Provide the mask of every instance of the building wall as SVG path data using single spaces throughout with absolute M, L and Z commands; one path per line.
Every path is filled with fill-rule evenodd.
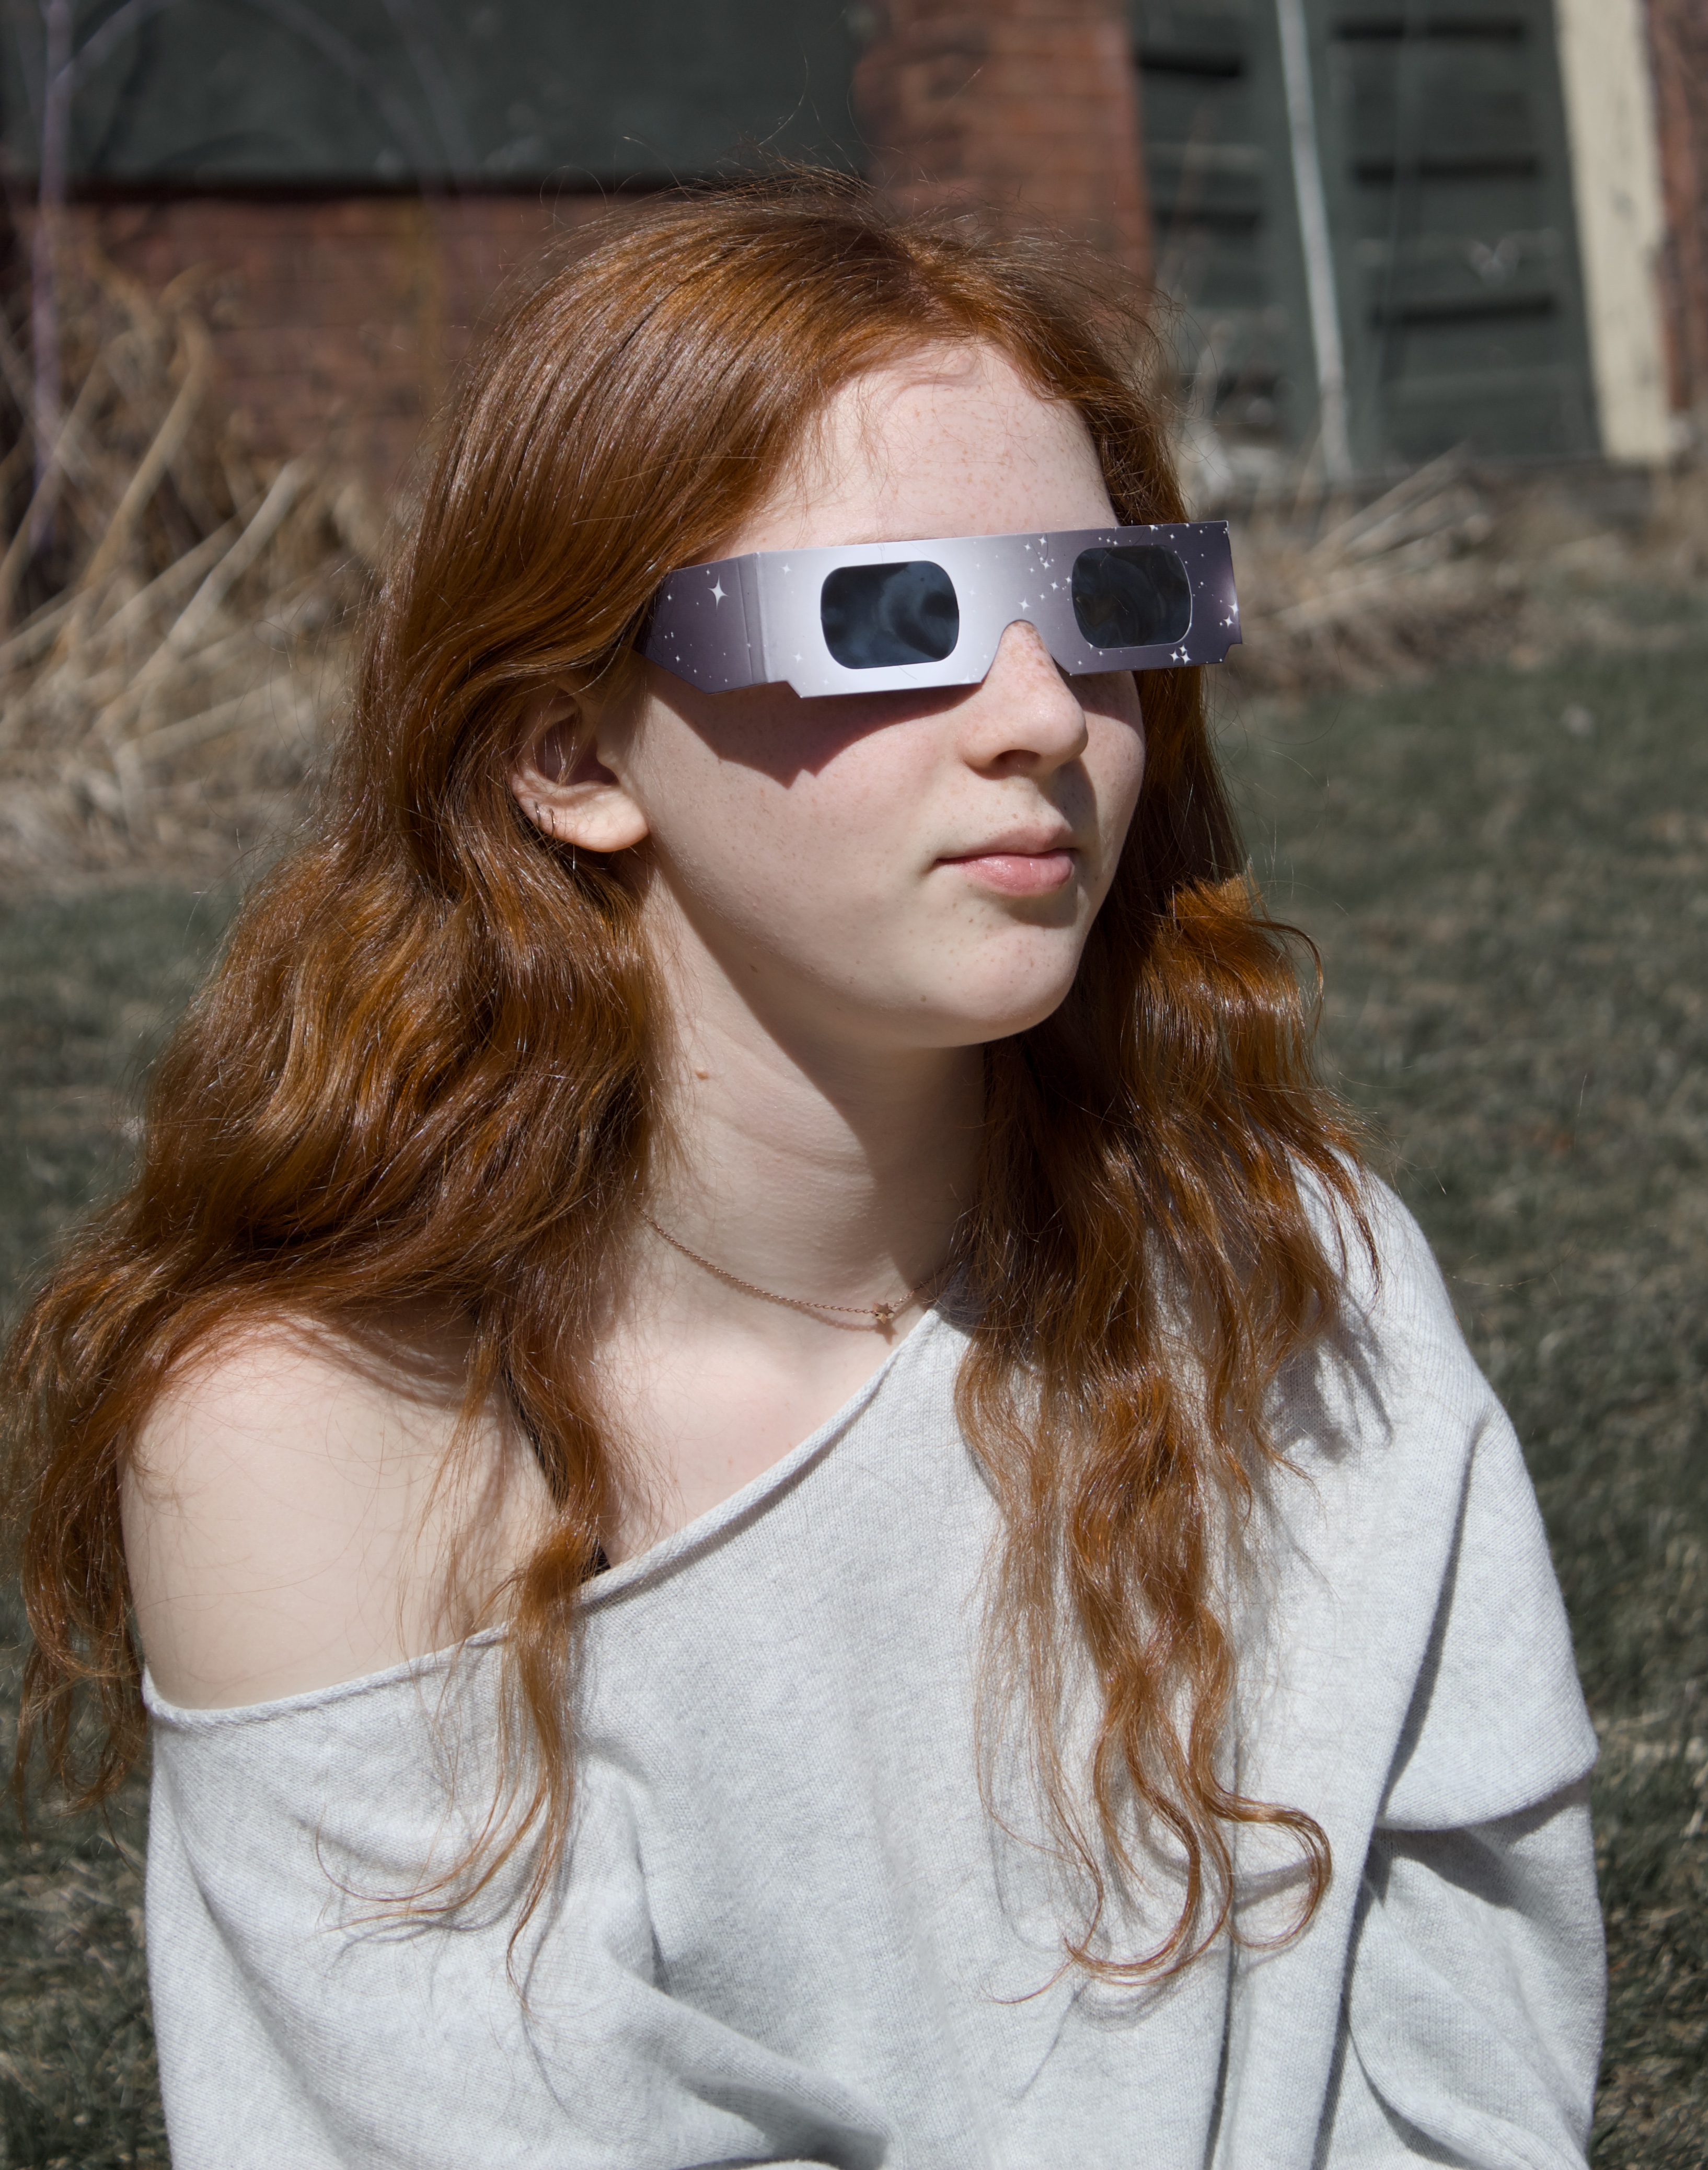
M 1177 305 L 1174 339 L 1196 419 L 1214 425 L 1221 441 L 1281 459 L 1311 435 L 1318 406 L 1318 374 L 1306 301 L 1307 276 L 1299 227 L 1278 24 L 1273 8 L 1193 4 L 1193 0 L 1133 0 L 1130 15 L 1143 111 L 1142 131 L 1157 281 Z
M 83 0 L 76 10 L 80 40 L 104 16 L 72 104 L 68 152 L 72 178 L 84 183 L 350 188 L 424 179 L 520 190 L 531 182 L 590 190 L 620 180 L 712 171 L 741 142 L 765 145 L 771 155 L 848 164 L 854 137 L 847 99 L 854 48 L 842 0 L 496 0 L 446 8 L 419 0 L 302 0 L 259 8 L 243 0 L 169 0 L 103 45 L 104 30 L 125 11 Z M 15 0 L 0 48 L 0 158 L 15 171 L 34 170 L 38 130 L 28 78 L 40 62 L 40 10 L 33 0 Z
M 1011 217 L 1056 226 L 1091 241 L 1143 275 L 1150 270 L 1151 246 L 1140 146 L 1139 102 L 1126 0 L 894 0 L 867 12 L 871 40 L 854 72 L 854 104 L 872 152 L 868 171 L 896 200 L 924 206 L 965 201 L 989 203 Z
M 1372 473 L 1468 442 L 1484 456 L 1546 460 L 1596 453 L 1647 463 L 1672 451 L 1657 274 L 1664 240 L 1652 89 L 1643 43 L 1643 0 L 1502 0 L 1502 5 L 1398 8 L 1386 0 L 1132 0 L 1141 67 L 1160 277 L 1178 303 L 1186 345 L 1199 355 L 1195 395 L 1240 454 L 1298 453 L 1320 430 L 1324 465 Z M 1662 67 L 1663 95 L 1678 113 L 1674 231 L 1681 273 L 1699 266 L 1708 0 L 1652 0 L 1675 32 L 1695 32 L 1694 72 Z M 1701 281 L 1679 277 L 1679 350 L 1708 398 L 1708 317 L 1685 308 Z
M 259 454 L 271 459 L 327 440 L 382 488 L 395 480 L 492 290 L 516 264 L 600 210 L 607 193 L 716 173 L 734 155 L 851 168 L 858 151 L 848 99 L 855 48 L 843 0 L 629 0 L 616 8 L 579 0 L 487 0 L 460 8 L 414 8 L 392 0 L 318 0 L 259 13 L 244 0 L 176 0 L 102 43 L 130 11 L 79 7 L 77 32 L 87 61 L 68 110 L 69 253 L 87 241 L 155 288 L 189 274 L 202 290 L 214 333 L 218 389 Z M 41 11 L 24 5 L 0 40 L 0 181 L 27 243 L 40 142 Z M 0 230 L 0 274 L 16 289 L 20 255 Z
M 188 274 L 200 284 L 214 339 L 216 389 L 242 438 L 265 462 L 326 443 L 383 491 L 397 482 L 492 295 L 513 272 L 608 207 L 601 193 L 537 189 L 523 195 L 268 195 L 257 190 L 178 194 L 157 180 L 142 195 L 74 202 L 67 216 L 67 249 L 88 242 L 152 291 Z M 938 0 L 897 0 L 868 13 L 855 93 L 878 180 L 899 203 L 992 202 L 1014 220 L 1040 219 L 1083 235 L 1144 273 L 1150 260 L 1134 73 L 1124 0 L 993 0 L 959 8 Z
M 402 195 L 279 200 L 211 196 L 73 205 L 67 216 L 66 247 L 72 254 L 88 241 L 152 291 L 186 276 L 196 284 L 213 336 L 216 391 L 238 436 L 264 462 L 325 444 L 383 491 L 398 481 L 483 311 L 507 277 L 606 207 L 599 196 L 430 198 Z
M 1647 24 L 1652 62 L 1665 229 L 1659 255 L 1658 276 L 1667 345 L 1669 404 L 1677 414 L 1694 416 L 1699 441 L 1708 430 L 1708 0 L 1647 0 Z
M 152 288 L 189 273 L 200 283 L 215 335 L 218 388 L 239 430 L 264 460 L 326 442 L 383 489 L 396 481 L 491 294 L 510 272 L 606 207 L 593 190 L 456 195 L 176 193 L 159 181 L 145 195 L 74 203 L 68 246 L 83 234 Z M 1144 274 L 1154 265 L 1141 142 L 1131 0 L 894 0 L 845 12 L 857 45 L 852 95 L 872 176 L 899 203 L 990 202 L 1013 221 L 1038 220 L 1083 234 Z M 1708 0 L 1556 0 L 1572 131 L 1574 187 L 1584 225 L 1598 400 L 1608 450 L 1622 457 L 1665 457 L 1668 408 L 1708 408 Z M 1641 7 L 1657 68 L 1652 93 L 1641 70 Z M 1207 0 L 1169 0 L 1182 19 L 1203 11 Z

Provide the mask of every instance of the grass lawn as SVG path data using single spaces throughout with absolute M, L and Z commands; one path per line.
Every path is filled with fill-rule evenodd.
M 1374 1125 L 1396 1179 L 1445 1264 L 1473 1346 L 1513 1411 L 1540 1488 L 1605 1751 L 1599 1782 L 1602 1865 L 1613 1964 L 1613 2007 L 1595 2155 L 1600 2170 L 1696 2170 L 1708 2125 L 1708 1472 L 1703 1424 L 1708 1337 L 1708 738 L 1701 725 L 1708 628 L 1684 627 L 1679 646 L 1635 660 L 1581 660 L 1523 674 L 1485 670 L 1379 696 L 1322 699 L 1294 709 L 1227 700 L 1224 730 L 1255 859 L 1273 908 L 1310 933 L 1325 957 L 1324 1060 Z M 137 1070 L 216 938 L 224 904 L 157 888 L 0 906 L 0 1270 L 15 1293 L 72 1213 L 112 1176 Z M 114 1828 L 40 1825 L 26 1841 L 7 1823 L 0 1843 L 0 2157 L 10 2165 L 164 2163 L 147 2037 L 139 1932 L 141 1802 L 133 1789 Z
M 8 1318 L 65 1223 L 109 1187 L 124 1160 L 125 1131 L 149 1056 L 211 954 L 230 906 L 226 896 L 196 899 L 180 889 L 125 890 L 0 906 L 0 1297 Z M 69 1825 L 43 1815 L 25 1837 L 8 1803 L 0 1809 L 0 2164 L 99 2168 L 167 2162 L 155 2079 L 141 1946 L 141 1853 L 147 1823 L 144 1785 L 134 1779 L 116 1804 L 109 1829 L 96 1819 Z M 9 1649 L 0 1713 L 0 1751 L 8 1769 L 14 1732 L 17 1611 L 8 1591 L 3 1619 Z
M 1708 733 L 1704 728 L 1708 630 L 1667 654 L 1578 660 L 1525 675 L 1481 670 L 1412 689 L 1230 716 L 1225 735 L 1250 845 L 1273 911 L 1310 933 L 1324 959 L 1323 1055 L 1330 1073 L 1375 1125 L 1394 1179 L 1438 1249 L 1473 1349 L 1514 1416 L 1541 1499 L 1603 1745 L 1597 1814 L 1611 1969 L 1609 2025 L 1594 2158 L 1600 2170 L 1699 2170 L 1708 2131 Z

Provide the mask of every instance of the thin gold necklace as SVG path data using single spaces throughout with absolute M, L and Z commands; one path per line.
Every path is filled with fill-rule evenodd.
M 896 1301 L 857 1307 L 796 1297 L 773 1291 L 745 1280 L 690 1248 L 643 1211 L 640 1216 L 653 1232 L 670 1247 L 723 1282 L 751 1296 L 811 1315 L 834 1313 L 868 1322 L 870 1329 L 886 1333 L 897 1318 L 923 1293 L 947 1275 L 953 1260 L 946 1262 Z M 867 1330 L 867 1327 L 842 1327 L 840 1318 L 826 1318 L 823 1322 L 848 1331 Z

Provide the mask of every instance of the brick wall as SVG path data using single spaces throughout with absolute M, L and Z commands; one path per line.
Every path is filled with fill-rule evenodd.
M 603 208 L 598 197 L 479 197 L 429 200 L 398 195 L 284 201 L 200 195 L 175 200 L 76 204 L 69 214 L 68 248 L 92 239 L 118 267 L 154 291 L 184 276 L 195 282 L 214 336 L 217 393 L 241 437 L 266 461 L 326 443 L 383 490 L 401 473 L 476 323 L 503 279 L 558 235 Z
M 123 271 L 155 291 L 181 278 L 193 281 L 214 336 L 217 392 L 238 432 L 263 459 L 326 443 L 385 488 L 399 474 L 482 313 L 504 278 L 563 232 L 602 209 L 599 198 L 478 197 L 428 200 L 400 195 L 275 200 L 211 196 L 75 204 L 67 214 L 67 249 L 90 240 Z
M 123 268 L 156 289 L 190 271 L 202 281 L 215 334 L 220 393 L 257 454 L 270 459 L 328 441 L 383 489 L 401 473 L 471 329 L 506 273 L 603 207 L 598 196 L 535 193 L 428 200 L 387 195 L 292 200 L 208 196 L 79 204 L 71 219 Z M 1078 232 L 1146 275 L 1151 254 L 1128 13 L 1124 0 L 889 0 L 862 11 L 869 35 L 854 85 L 875 181 L 900 203 L 993 203 L 1013 221 L 1040 220 Z M 1708 0 L 1647 0 L 1668 228 L 1663 275 L 1673 406 L 1708 414 Z
M 198 281 L 215 339 L 217 393 L 252 451 L 268 461 L 326 443 L 384 490 L 401 474 L 472 328 L 504 276 L 560 234 L 602 210 L 599 196 L 536 194 L 427 200 L 388 195 L 295 200 L 209 195 L 78 203 L 69 214 L 68 246 L 84 236 L 152 291 L 188 274 Z M 1038 219 L 1077 232 L 1144 273 L 1150 257 L 1130 40 L 1122 0 L 895 0 L 869 13 L 873 35 L 859 66 L 856 88 L 876 180 L 897 201 L 922 205 L 969 200 L 994 203 L 1012 220 Z
M 995 205 L 1016 220 L 1036 218 L 1078 233 L 1144 275 L 1150 269 L 1150 238 L 1141 158 L 1135 74 L 1127 8 L 1121 0 L 892 0 L 872 11 L 873 35 L 854 77 L 857 106 L 873 152 L 873 178 L 897 197 L 923 206 L 969 200 Z

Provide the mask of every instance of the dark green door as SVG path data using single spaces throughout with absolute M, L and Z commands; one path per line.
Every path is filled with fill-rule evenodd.
M 1598 441 L 1551 0 L 1305 0 L 1321 188 L 1326 197 L 1354 465 L 1368 472 L 1421 461 L 1464 441 L 1492 457 L 1567 457 L 1595 452 Z M 1304 449 L 1317 423 L 1317 360 L 1311 339 L 1275 0 L 1136 0 L 1132 13 L 1160 280 L 1181 307 L 1182 366 L 1197 371 L 1223 433 Z
M 1513 457 L 1593 452 L 1598 443 L 1577 260 L 1570 168 L 1549 0 L 1307 0 L 1317 99 L 1320 156 L 1333 238 L 1354 458 L 1362 468 L 1420 460 L 1466 439 L 1483 452 Z
M 855 48 L 838 0 L 641 0 L 611 8 L 582 0 L 489 0 L 452 8 L 420 0 L 295 0 L 258 7 L 244 0 L 175 0 L 139 21 L 80 87 L 72 117 L 72 177 L 109 185 L 306 188 L 329 192 L 446 180 L 524 189 L 543 178 L 568 191 L 597 190 L 615 181 L 712 173 L 743 147 L 849 166 L 857 142 L 848 102 Z M 35 128 L 20 57 L 40 60 L 35 6 L 19 7 L 0 45 L 0 150 L 18 174 L 35 171 Z M 121 11 L 116 0 L 78 0 L 79 41 Z

